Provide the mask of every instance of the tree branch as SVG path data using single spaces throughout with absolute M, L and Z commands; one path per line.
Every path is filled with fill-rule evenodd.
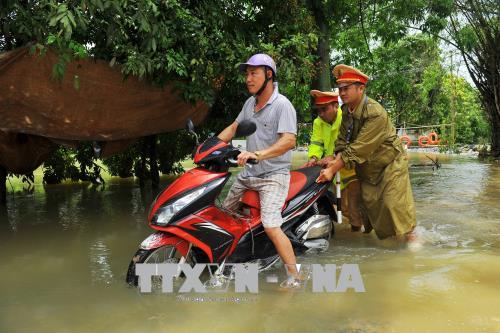
M 407 28 L 414 29 L 426 33 L 430 35 L 438 38 L 459 49 L 459 46 L 455 43 L 448 39 L 438 34 L 434 33 L 428 31 L 417 27 L 406 25 L 404 26 Z
M 362 0 L 358 0 L 359 7 L 360 19 L 361 27 L 363 35 L 367 48 L 368 52 L 370 56 L 371 67 L 373 68 L 373 55 L 370 49 L 370 48 L 367 36 L 366 35 L 366 31 L 364 25 L 363 11 L 362 4 Z

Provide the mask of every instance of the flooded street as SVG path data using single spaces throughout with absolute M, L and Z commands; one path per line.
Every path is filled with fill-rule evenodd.
M 36 183 L 34 193 L 16 192 L 8 196 L 7 207 L 0 207 L 0 247 L 2 254 L 0 265 L 0 332 L 331 332 L 500 332 L 500 165 L 482 162 L 472 158 L 439 156 L 442 169 L 434 171 L 429 167 L 410 168 L 417 211 L 418 232 L 425 242 L 421 250 L 413 252 L 391 241 L 379 241 L 373 232 L 369 235 L 351 233 L 347 225 L 336 226 L 336 233 L 326 254 L 299 256 L 300 263 L 359 264 L 366 293 L 313 293 L 310 286 L 303 292 L 282 292 L 276 284 L 267 283 L 264 275 L 260 276 L 258 294 L 235 294 L 233 286 L 225 294 L 183 294 L 141 293 L 125 284 L 125 274 L 130 260 L 142 240 L 151 232 L 146 223 L 147 211 L 154 197 L 149 191 L 141 191 L 133 180 L 108 179 L 105 187 L 95 187 L 85 184 L 45 186 Z M 425 156 L 412 154 L 413 163 L 427 163 Z M 269 273 L 284 276 L 283 267 L 277 267 Z M 305 159 L 302 153 L 295 158 L 296 166 Z

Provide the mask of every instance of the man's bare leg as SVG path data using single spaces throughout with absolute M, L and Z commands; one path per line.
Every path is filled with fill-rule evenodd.
M 284 263 L 288 269 L 288 273 L 296 278 L 300 277 L 299 276 L 296 266 L 296 258 L 294 253 L 293 248 L 289 239 L 283 232 L 280 227 L 275 227 L 271 228 L 264 228 L 267 235 L 273 243 L 279 255 Z

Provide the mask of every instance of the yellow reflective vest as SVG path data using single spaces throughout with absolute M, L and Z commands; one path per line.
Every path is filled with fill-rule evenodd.
M 339 108 L 336 119 L 333 124 L 329 124 L 318 117 L 313 121 L 313 130 L 308 150 L 308 158 L 310 159 L 316 157 L 318 160 L 326 156 L 334 156 L 335 143 L 339 134 L 342 120 L 342 110 Z M 348 170 L 344 168 L 340 170 L 341 178 L 341 189 L 345 188 L 350 182 L 356 179 L 356 174 L 354 169 Z M 333 182 L 335 182 L 334 178 Z

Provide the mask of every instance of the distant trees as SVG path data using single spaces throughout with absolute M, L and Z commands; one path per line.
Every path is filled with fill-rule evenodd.
M 256 52 L 267 52 L 277 61 L 280 90 L 289 97 L 299 113 L 299 120 L 310 120 L 308 91 L 312 88 L 330 89 L 332 85 L 331 67 L 339 61 L 359 67 L 374 77 L 369 87 L 371 95 L 383 103 L 397 123 L 438 123 L 450 121 L 450 108 L 456 110 L 458 139 L 470 142 L 491 135 L 492 153 L 498 157 L 500 153 L 499 69 L 500 49 L 498 6 L 497 0 L 446 0 L 418 1 L 346 0 L 228 1 L 150 0 L 138 1 L 98 0 L 70 1 L 40 0 L 36 1 L 3 0 L 0 7 L 0 51 L 6 51 L 33 42 L 40 48 L 49 47 L 57 49 L 61 56 L 54 69 L 54 77 L 64 75 L 65 65 L 75 57 L 93 57 L 109 61 L 110 66 L 120 65 L 124 76 L 134 75 L 160 86 L 172 80 L 179 81 L 178 88 L 184 98 L 191 101 L 202 99 L 212 105 L 211 113 L 200 130 L 206 135 L 217 132 L 235 117 L 247 95 L 236 65 Z M 192 144 L 188 136 L 181 132 L 161 134 L 154 138 L 144 138 L 125 152 L 104 161 L 111 174 L 123 176 L 137 175 L 145 178 L 155 172 L 155 164 L 162 173 L 174 173 L 180 170 L 179 162 L 191 152 Z M 100 171 L 85 142 L 77 152 L 61 149 L 45 165 L 46 181 L 52 183 L 67 179 L 99 180 Z M 450 42 L 461 52 L 477 90 L 464 81 L 449 74 L 440 53 L 438 39 Z M 158 147 L 154 161 L 147 154 L 151 145 Z M 489 130 L 482 111 L 486 111 Z

